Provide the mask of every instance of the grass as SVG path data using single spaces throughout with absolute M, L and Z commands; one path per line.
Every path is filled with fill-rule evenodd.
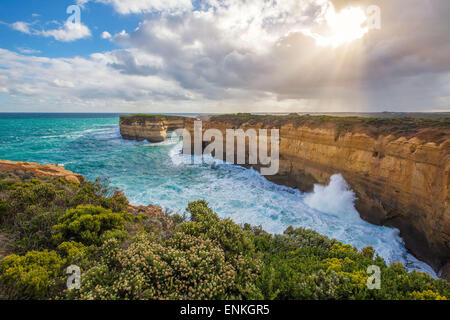
M 418 118 L 381 118 L 369 117 L 347 116 L 342 117 L 338 116 L 320 115 L 315 116 L 294 114 L 284 115 L 255 115 L 247 113 L 240 113 L 236 114 L 228 114 L 212 116 L 211 121 L 231 123 L 233 126 L 252 125 L 262 122 L 264 127 L 278 128 L 284 125 L 291 124 L 297 127 L 304 126 L 312 128 L 335 128 L 337 133 L 337 138 L 341 135 L 347 132 L 362 132 L 366 133 L 370 136 L 377 138 L 381 135 L 405 136 L 412 137 L 427 129 L 427 134 L 422 134 L 422 138 L 439 144 L 449 139 L 450 133 L 450 121 L 448 118 L 439 120 Z
M 184 119 L 184 117 L 178 116 L 165 115 L 155 114 L 133 114 L 129 115 L 126 115 L 120 116 L 120 123 L 122 124 L 129 125 L 136 122 L 140 124 L 144 124 L 146 120 L 152 121 L 169 120 L 180 120 Z

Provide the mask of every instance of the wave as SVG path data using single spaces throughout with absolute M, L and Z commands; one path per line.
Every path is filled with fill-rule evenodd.
M 353 191 L 349 187 L 342 175 L 338 174 L 332 176 L 327 186 L 316 184 L 312 193 L 303 193 L 298 190 L 272 183 L 255 170 L 225 163 L 210 156 L 197 156 L 185 155 L 181 153 L 182 141 L 169 151 L 169 156 L 174 166 L 200 170 L 202 177 L 187 187 L 181 187 L 180 192 L 187 200 L 195 200 L 203 196 L 222 217 L 229 217 L 238 223 L 249 223 L 253 225 L 260 225 L 269 232 L 280 234 L 289 226 L 309 228 L 327 236 L 352 245 L 360 249 L 371 245 L 375 250 L 388 264 L 399 261 L 410 271 L 415 270 L 429 273 L 432 277 L 437 278 L 436 274 L 430 266 L 411 255 L 407 251 L 398 229 L 389 227 L 372 225 L 361 218 L 354 204 L 356 197 Z M 161 201 L 172 207 L 183 210 L 171 201 Z M 201 163 L 193 165 L 193 160 L 196 156 Z

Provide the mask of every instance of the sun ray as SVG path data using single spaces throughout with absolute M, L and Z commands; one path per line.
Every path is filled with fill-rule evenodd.
M 327 28 L 326 32 L 320 33 L 312 31 L 308 29 L 303 31 L 304 34 L 313 38 L 316 40 L 317 45 L 322 46 L 326 46 L 337 47 L 341 45 L 351 43 L 351 42 L 361 38 L 370 31 L 364 24 L 367 18 L 365 11 L 358 7 L 348 7 L 343 9 L 339 12 L 337 12 L 331 3 L 324 15 L 324 19 Z

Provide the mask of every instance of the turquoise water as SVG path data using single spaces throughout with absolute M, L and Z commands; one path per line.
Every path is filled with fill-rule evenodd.
M 229 217 L 238 223 L 249 223 L 263 226 L 265 230 L 274 233 L 281 233 L 289 226 L 310 228 L 328 236 L 358 247 L 372 246 L 387 262 L 400 261 L 411 270 L 421 270 L 436 276 L 431 268 L 408 253 L 397 229 L 372 225 L 362 220 L 354 207 L 354 195 L 340 174 L 333 176 L 328 186 L 316 186 L 314 192 L 308 194 L 289 188 L 273 184 L 253 170 L 221 163 L 207 157 L 202 165 L 191 165 L 190 156 L 180 154 L 182 146 L 178 139 L 171 139 L 159 144 L 123 140 L 120 135 L 117 115 L 0 115 L 0 159 L 46 163 L 57 163 L 92 180 L 98 177 L 109 178 L 113 186 L 121 188 L 132 203 L 140 205 L 155 204 L 182 213 L 190 200 L 206 199 L 221 217 Z

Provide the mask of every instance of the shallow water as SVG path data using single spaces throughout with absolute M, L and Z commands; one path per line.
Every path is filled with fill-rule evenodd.
M 431 267 L 408 254 L 397 229 L 372 225 L 361 219 L 353 204 L 355 197 L 340 174 L 333 176 L 328 186 L 317 186 L 312 194 L 302 193 L 297 190 L 271 183 L 255 171 L 219 162 L 206 156 L 202 165 L 192 165 L 190 156 L 180 154 L 182 146 L 178 139 L 171 139 L 159 144 L 123 140 L 120 135 L 117 115 L 96 115 L 87 117 L 82 115 L 17 117 L 0 115 L 0 159 L 46 163 L 57 163 L 92 180 L 98 177 L 108 177 L 112 185 L 121 188 L 132 203 L 140 205 L 155 204 L 182 213 L 190 200 L 206 199 L 221 217 L 230 217 L 236 222 L 263 226 L 265 230 L 274 233 L 281 233 L 289 226 L 310 228 L 320 233 L 360 248 L 371 245 L 387 262 L 400 261 L 409 269 L 425 271 L 436 277 Z

